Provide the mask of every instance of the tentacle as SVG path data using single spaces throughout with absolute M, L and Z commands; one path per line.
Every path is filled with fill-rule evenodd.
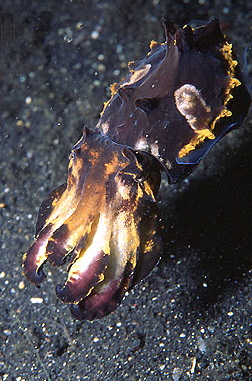
M 111 222 L 109 218 L 103 214 L 101 214 L 93 235 L 92 240 L 87 246 L 79 250 L 79 252 L 75 261 L 70 267 L 67 280 L 64 286 L 58 285 L 56 289 L 57 296 L 64 302 L 71 303 L 75 303 L 79 301 L 88 294 L 89 294 L 93 287 L 104 279 L 104 272 L 107 266 L 110 253 L 110 249 L 109 245 L 111 233 Z
M 158 242 L 156 226 L 157 216 L 155 199 L 160 183 L 160 172 L 155 160 L 146 154 L 137 153 L 130 149 L 112 142 L 109 138 L 95 131 L 86 130 L 84 136 L 74 148 L 69 167 L 69 175 L 66 187 L 61 187 L 50 195 L 42 205 L 39 215 L 38 228 L 39 232 L 34 243 L 28 251 L 24 259 L 24 274 L 37 285 L 41 283 L 45 276 L 42 270 L 42 265 L 47 258 L 51 264 L 58 266 L 63 264 L 67 255 L 72 254 L 71 262 L 68 268 L 68 276 L 64 285 L 57 285 L 56 294 L 63 302 L 74 304 L 71 308 L 72 313 L 79 318 L 94 319 L 105 315 L 114 310 L 132 284 L 133 277 L 135 284 L 148 274 L 160 257 L 160 245 L 155 251 L 153 246 Z M 137 270 L 135 278 L 133 272 Z M 73 196 L 76 191 L 76 200 Z
M 120 303 L 124 296 L 126 291 L 133 285 L 133 279 L 135 284 L 142 280 L 149 273 L 160 258 L 161 250 L 161 242 L 160 237 L 156 238 L 157 230 L 157 212 L 154 194 L 147 181 L 142 181 L 131 180 L 134 175 L 132 162 L 124 171 L 117 174 L 113 186 L 111 183 L 110 192 L 111 195 L 111 186 L 115 196 L 108 206 L 107 219 L 109 214 L 112 215 L 112 232 L 110 240 L 110 255 L 108 265 L 104 273 L 104 279 L 94 287 L 90 293 L 77 304 L 72 305 L 70 309 L 74 317 L 81 320 L 84 319 L 92 320 L 100 318 L 112 312 Z M 158 181 L 159 183 L 159 174 L 157 174 Z

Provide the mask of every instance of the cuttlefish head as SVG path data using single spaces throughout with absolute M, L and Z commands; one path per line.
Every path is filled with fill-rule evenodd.
M 42 266 L 47 259 L 53 266 L 60 266 L 69 261 L 67 280 L 64 285 L 57 285 L 56 290 L 57 295 L 63 302 L 71 304 L 71 311 L 75 318 L 92 320 L 108 314 L 114 310 L 121 301 L 126 291 L 142 280 L 152 269 L 160 258 L 161 240 L 157 233 L 157 217 L 156 196 L 160 182 L 160 172 L 157 165 L 152 158 L 121 145 L 114 143 L 107 137 L 99 132 L 85 128 L 83 137 L 73 148 L 70 159 L 67 183 L 54 190 L 45 200 L 40 207 L 35 241 L 24 256 L 24 274 L 33 284 L 40 285 L 45 276 Z

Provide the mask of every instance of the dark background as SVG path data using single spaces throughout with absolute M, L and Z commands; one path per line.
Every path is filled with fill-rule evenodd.
M 251 140 L 251 113 L 240 129 L 231 133 L 216 145 L 191 176 L 179 184 L 171 186 L 163 184 L 160 200 L 163 234 L 166 244 L 162 262 L 145 281 L 131 292 L 115 312 L 102 320 L 93 322 L 79 322 L 72 319 L 67 307 L 56 298 L 54 288 L 63 278 L 65 269 L 60 271 L 45 265 L 48 277 L 39 290 L 22 277 L 22 255 L 32 241 L 39 204 L 48 192 L 66 180 L 69 151 L 81 135 L 83 125 L 93 126 L 97 123 L 103 104 L 109 97 L 109 84 L 119 80 L 125 74 L 127 61 L 141 58 L 147 53 L 150 39 L 164 41 L 162 18 L 174 20 L 181 26 L 193 19 L 207 20 L 214 15 L 220 19 L 222 28 L 233 43 L 243 64 L 244 49 L 251 43 L 252 2 L 248 1 L 140 1 L 56 1 L 0 0 L 0 129 L 1 133 L 0 190 L 1 236 L 0 249 L 0 380 L 98 380 L 247 381 L 252 380 L 251 358 L 252 338 L 248 328 L 251 323 Z M 248 63 L 244 73 L 251 71 L 251 58 Z

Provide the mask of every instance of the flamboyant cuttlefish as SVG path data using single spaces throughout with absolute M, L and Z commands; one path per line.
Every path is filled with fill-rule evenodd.
M 148 275 L 160 258 L 162 243 L 157 231 L 157 210 L 156 199 L 160 184 L 161 171 L 167 172 L 169 184 L 185 178 L 200 161 L 209 149 L 228 132 L 240 124 L 248 112 L 250 97 L 243 82 L 239 68 L 230 44 L 220 30 L 217 18 L 212 18 L 208 23 L 196 28 L 187 25 L 177 30 L 172 23 L 165 22 L 166 41 L 162 44 L 152 41 L 148 55 L 142 60 L 129 64 L 129 73 L 120 83 L 112 85 L 112 98 L 106 103 L 95 129 L 85 128 L 82 137 L 73 148 L 70 159 L 67 182 L 52 192 L 42 203 L 38 217 L 35 241 L 24 256 L 24 274 L 34 285 L 39 285 L 45 277 L 42 267 L 46 259 L 54 266 L 61 266 L 69 259 L 68 276 L 65 284 L 56 286 L 56 294 L 64 303 L 69 303 L 72 314 L 78 319 L 98 319 L 112 312 L 120 303 L 126 292 Z

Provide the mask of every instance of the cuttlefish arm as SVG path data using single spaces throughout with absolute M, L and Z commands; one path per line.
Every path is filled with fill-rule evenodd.
M 109 138 L 97 131 L 93 131 L 86 128 L 82 138 L 72 150 L 68 173 L 67 184 L 58 188 L 42 203 L 37 224 L 37 235 L 33 244 L 24 256 L 24 274 L 33 284 L 40 285 L 44 278 L 43 264 L 47 259 L 52 265 L 61 266 L 70 256 L 70 263 L 68 267 L 68 276 L 65 284 L 56 286 L 56 293 L 63 302 L 72 304 L 71 311 L 76 318 L 92 320 L 103 316 L 114 310 L 121 301 L 126 291 L 144 278 L 152 269 L 159 259 L 161 250 L 161 241 L 157 233 L 157 220 L 156 197 L 160 182 L 160 173 L 154 159 L 112 142 Z

